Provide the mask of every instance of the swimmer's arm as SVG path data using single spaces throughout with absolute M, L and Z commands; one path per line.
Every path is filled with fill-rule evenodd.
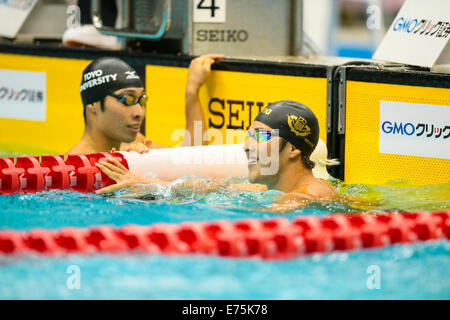
M 323 202 L 334 201 L 339 197 L 337 192 L 331 187 L 323 187 L 323 185 L 310 185 L 298 190 L 283 195 L 278 198 L 275 202 L 271 204 L 269 208 L 262 210 L 265 211 L 280 213 L 284 213 L 292 211 L 301 208 L 306 207 L 310 203 L 314 201 L 319 201 Z
M 252 192 L 262 192 L 267 191 L 267 187 L 265 185 L 248 183 L 235 184 L 231 184 L 224 179 L 216 178 L 209 178 L 207 179 L 193 179 L 185 181 L 172 187 L 171 191 L 178 192 L 189 191 L 193 191 L 197 193 L 204 193 L 218 190 L 223 189 L 229 192 L 239 192 L 243 191 Z
M 249 183 L 242 183 L 240 184 L 230 184 L 229 187 L 228 191 L 233 192 L 239 191 L 256 192 L 264 192 L 268 190 L 268 189 L 266 185 Z
M 225 57 L 222 55 L 217 55 L 212 54 L 208 55 L 204 55 L 192 60 L 189 69 L 185 95 L 185 105 L 186 127 L 185 136 L 180 146 L 194 146 L 194 123 L 197 121 L 201 121 L 202 133 L 200 144 L 204 145 L 203 134 L 206 130 L 206 124 L 205 126 L 204 116 L 199 96 L 199 91 L 201 87 L 205 82 L 210 72 L 212 64 Z
M 203 133 L 206 129 L 203 112 L 201 106 L 198 92 L 191 92 L 186 89 L 186 96 L 185 100 L 186 105 L 185 109 L 186 125 L 186 129 L 184 137 L 180 147 L 189 146 L 194 146 L 195 141 L 194 136 L 194 123 L 200 121 L 201 123 L 201 130 L 202 134 L 200 143 L 203 145 Z
M 307 194 L 292 192 L 279 197 L 275 202 L 271 204 L 268 208 L 262 209 L 259 211 L 263 211 L 277 213 L 285 213 L 301 208 L 305 207 L 312 201 L 316 200 L 312 195 Z
M 227 187 L 230 184 L 226 180 L 218 178 L 209 178 L 205 179 L 193 178 L 195 179 L 190 179 L 182 182 L 171 187 L 171 191 L 174 192 L 186 192 L 186 191 L 198 193 L 205 193 L 219 190 L 219 189 Z
M 112 158 L 108 158 L 107 161 L 99 161 L 96 165 L 99 169 L 103 171 L 107 176 L 116 181 L 116 184 L 106 187 L 96 191 L 97 194 L 101 194 L 113 192 L 125 188 L 130 188 L 130 191 L 134 192 L 143 191 L 152 191 L 158 185 L 166 185 L 170 183 L 162 180 L 154 179 L 152 180 L 141 177 L 133 173 L 126 168 L 117 160 Z M 171 187 L 171 192 L 184 192 L 189 191 L 199 193 L 205 193 L 229 187 L 233 191 L 237 190 L 254 191 L 264 191 L 257 185 L 253 185 L 253 188 L 250 188 L 251 184 L 231 184 L 224 179 L 216 178 L 200 179 L 196 178 L 194 179 L 186 180 Z
M 155 185 L 165 185 L 169 183 L 163 180 L 155 179 L 146 179 L 131 172 L 126 168 L 117 160 L 112 158 L 108 158 L 107 161 L 99 161 L 96 165 L 100 170 L 104 172 L 107 176 L 116 181 L 116 184 L 106 187 L 96 191 L 97 194 L 101 194 L 113 192 L 125 188 L 130 188 L 130 191 L 134 192 L 143 191 L 151 191 L 155 189 Z

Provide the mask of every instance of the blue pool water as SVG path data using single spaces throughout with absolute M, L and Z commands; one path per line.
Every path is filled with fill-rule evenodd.
M 265 261 L 257 259 L 235 259 L 200 256 L 168 256 L 139 254 L 101 255 L 90 256 L 74 255 L 59 257 L 48 257 L 35 255 L 21 256 L 0 256 L 0 299 L 361 299 L 450 299 L 450 293 L 450 241 L 441 240 L 407 245 L 397 245 L 381 249 L 344 253 L 335 253 L 309 256 L 285 261 Z M 148 201 L 120 198 L 108 198 L 95 195 L 64 191 L 53 191 L 24 195 L 0 196 L 0 229 L 28 230 L 36 228 L 57 229 L 68 226 L 83 227 L 98 225 L 152 224 L 159 222 L 178 223 L 184 221 L 197 221 L 227 219 L 232 220 L 248 218 L 272 218 L 279 215 L 254 210 L 269 204 L 277 192 L 231 194 L 213 193 L 206 195 L 186 195 L 182 200 L 168 197 L 155 201 Z M 341 193 L 361 196 L 372 201 L 380 201 L 378 210 L 385 211 L 391 209 L 425 209 L 429 210 L 450 208 L 448 185 L 419 187 L 371 186 L 341 186 Z M 315 204 L 285 215 L 289 219 L 301 215 L 323 215 L 335 212 L 359 211 L 344 204 Z M 74 266 L 80 271 L 80 289 L 74 289 L 67 284 Z M 379 271 L 379 289 L 370 286 L 374 268 Z

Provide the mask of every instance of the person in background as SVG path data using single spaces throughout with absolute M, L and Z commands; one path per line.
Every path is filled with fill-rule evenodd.
M 118 150 L 146 152 L 151 148 L 163 148 L 164 146 L 147 139 L 139 132 L 145 116 L 145 109 L 148 97 L 145 92 L 145 87 L 136 71 L 126 63 L 118 58 L 104 57 L 96 60 L 89 64 L 83 72 L 80 88 L 85 126 L 83 135 L 79 142 L 69 150 L 68 154 L 107 152 Z M 194 121 L 203 121 L 203 113 L 198 113 L 198 92 L 210 73 L 211 65 L 216 61 L 222 59 L 224 55 L 207 55 L 192 59 L 189 69 L 185 95 L 186 99 L 185 111 L 186 115 L 186 127 L 187 131 L 193 131 Z M 182 141 L 184 146 L 191 143 Z

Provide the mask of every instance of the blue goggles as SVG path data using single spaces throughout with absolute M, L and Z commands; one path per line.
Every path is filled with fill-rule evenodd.
M 272 138 L 273 137 L 278 136 L 277 134 L 271 131 L 263 129 L 255 129 L 251 130 L 248 130 L 246 134 L 247 139 L 255 139 L 258 143 L 262 143 L 266 142 Z

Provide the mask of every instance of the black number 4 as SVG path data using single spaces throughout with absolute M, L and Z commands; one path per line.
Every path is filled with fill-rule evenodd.
M 211 2 L 211 6 L 207 6 L 202 4 L 206 1 L 204 0 L 202 0 L 198 3 L 197 8 L 198 9 L 210 9 L 211 11 L 211 17 L 215 17 L 215 10 L 220 8 L 217 6 L 215 6 L 215 0 L 210 0 Z

